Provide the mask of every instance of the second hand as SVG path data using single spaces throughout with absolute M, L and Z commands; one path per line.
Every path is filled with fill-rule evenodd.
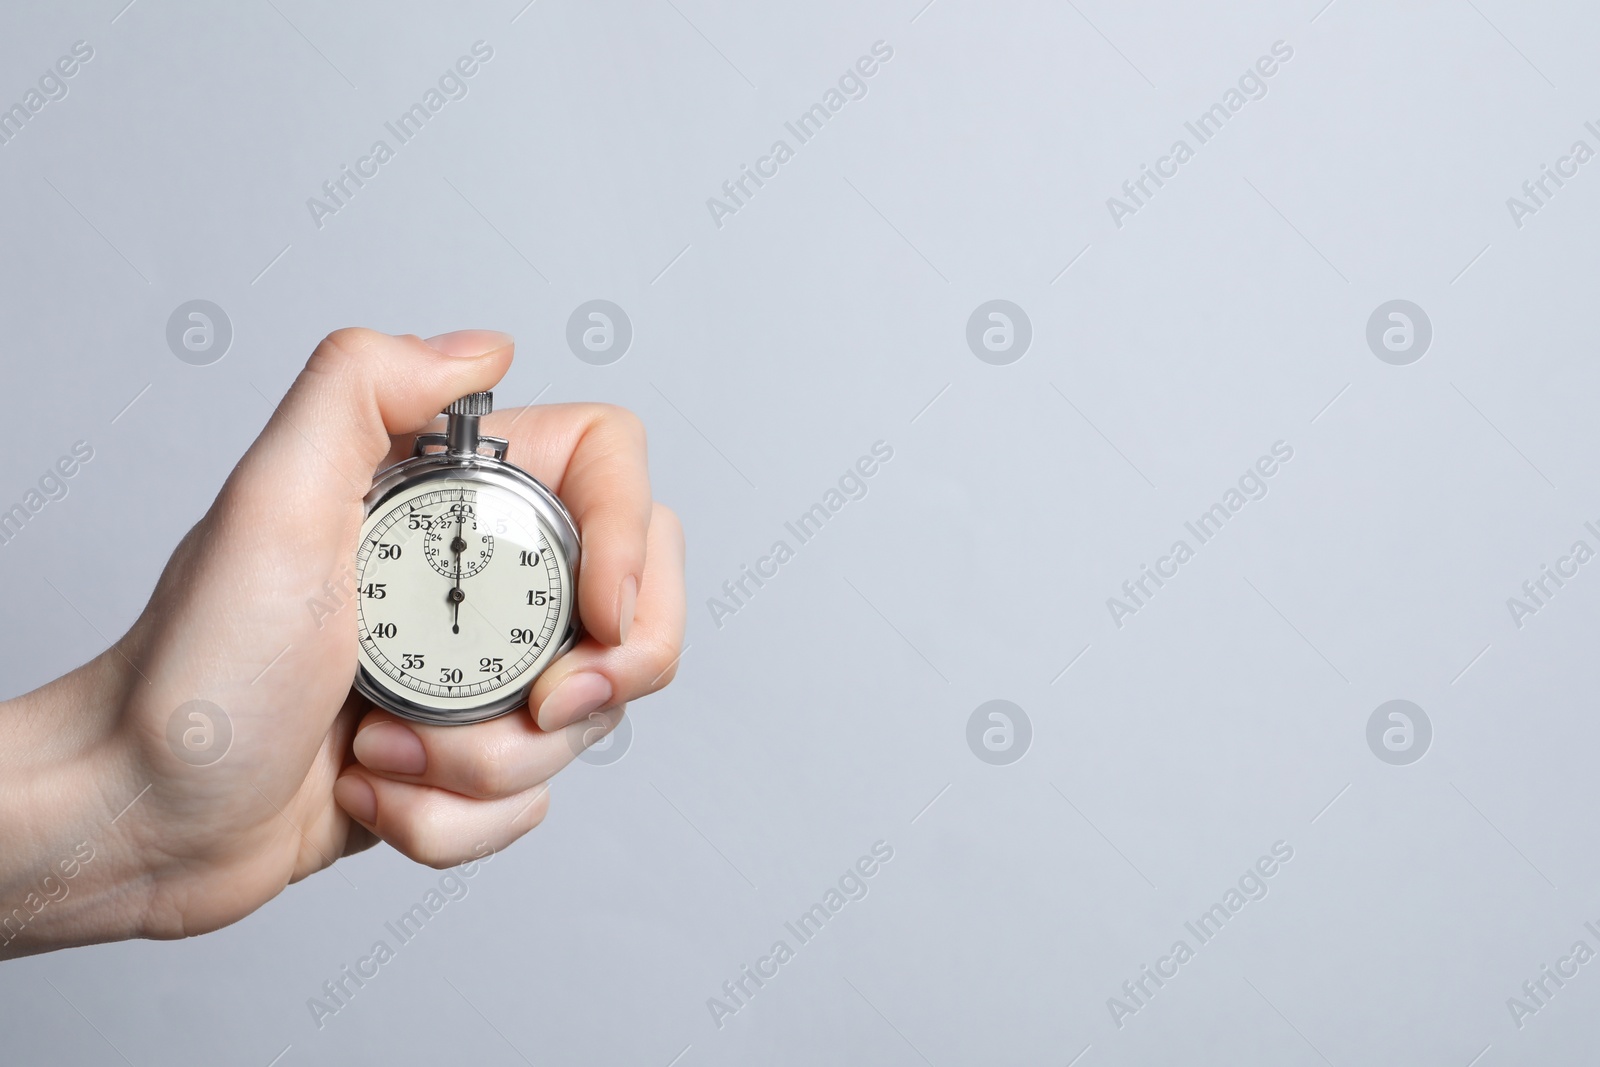
M 466 547 L 465 541 L 462 537 L 464 518 L 464 514 L 458 513 L 458 523 L 456 535 L 452 542 L 451 547 L 455 557 L 455 583 L 450 595 L 453 606 L 453 623 L 452 630 L 453 634 L 459 634 L 459 607 L 464 597 L 464 593 L 461 588 L 461 557 Z

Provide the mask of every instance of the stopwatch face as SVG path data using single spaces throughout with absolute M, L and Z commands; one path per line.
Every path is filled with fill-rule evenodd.
M 360 658 L 365 686 L 377 688 L 381 704 L 400 714 L 440 722 L 474 722 L 514 707 L 540 672 L 562 651 L 572 623 L 573 587 L 570 564 L 560 541 L 530 499 L 502 485 L 445 477 L 402 488 L 375 506 L 363 525 L 357 563 Z

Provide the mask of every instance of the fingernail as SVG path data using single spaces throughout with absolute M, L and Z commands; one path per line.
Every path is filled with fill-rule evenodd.
M 549 732 L 559 730 L 607 705 L 612 699 L 612 686 L 607 678 L 594 672 L 582 671 L 568 676 L 545 698 L 539 709 L 536 721 L 542 731 Z
M 375 824 L 377 803 L 374 791 L 370 784 L 356 774 L 347 774 L 337 779 L 334 790 L 334 798 L 341 808 L 354 819 L 369 826 Z
M 427 768 L 427 755 L 421 740 L 409 727 L 395 721 L 383 721 L 368 726 L 358 731 L 353 742 L 353 753 L 359 762 L 375 772 L 408 775 L 421 775 Z
M 503 348 L 511 347 L 514 343 L 513 336 L 502 332 L 486 330 L 462 330 L 442 334 L 426 339 L 424 343 L 444 355 L 461 358 L 474 358 L 489 354 Z
M 638 589 L 637 579 L 631 573 L 622 580 L 619 593 L 619 621 L 618 625 L 619 645 L 625 643 L 635 613 Z

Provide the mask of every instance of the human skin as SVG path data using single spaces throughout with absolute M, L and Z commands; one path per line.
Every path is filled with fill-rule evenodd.
M 685 618 L 682 529 L 671 511 L 651 500 L 643 426 L 630 412 L 604 404 L 571 404 L 494 412 L 482 431 L 511 438 L 511 458 L 562 496 L 579 526 L 583 551 L 577 602 L 586 635 L 533 684 L 527 709 L 472 726 L 440 727 L 399 721 L 352 692 L 357 648 L 355 611 L 312 612 L 307 606 L 348 580 L 373 473 L 410 453 L 411 442 L 455 398 L 494 387 L 512 363 L 512 338 L 488 331 L 460 331 L 427 340 L 350 328 L 324 339 L 203 518 L 176 547 L 145 610 L 126 635 L 94 660 L 33 692 L 0 704 L 0 959 L 108 940 L 189 937 L 238 921 L 297 881 L 381 840 L 417 862 L 444 868 L 504 847 L 541 822 L 549 805 L 548 779 L 619 721 L 624 704 L 670 683 L 680 654 Z M 234 733 L 225 757 L 205 767 L 181 760 L 167 740 L 176 709 L 196 699 L 221 707 Z

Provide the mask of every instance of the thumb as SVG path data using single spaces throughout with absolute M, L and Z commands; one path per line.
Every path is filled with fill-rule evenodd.
M 157 739 L 171 709 L 200 695 L 227 709 L 245 751 L 275 728 L 294 742 L 279 749 L 254 749 L 259 762 L 273 754 L 283 789 L 304 769 L 348 692 L 356 667 L 355 612 L 347 610 L 365 494 L 395 435 L 419 431 L 459 396 L 491 388 L 505 373 L 512 357 L 512 338 L 492 331 L 462 331 L 429 340 L 347 328 L 324 339 L 234 471 L 208 514 L 176 551 L 136 631 L 128 656 L 154 688 L 147 702 Z M 295 733 L 297 722 L 315 727 Z
M 320 503 L 335 506 L 361 500 L 370 489 L 373 472 L 389 451 L 391 435 L 413 434 L 427 427 L 449 403 L 469 393 L 490 389 L 507 372 L 514 344 L 510 335 L 486 330 L 463 330 L 423 340 L 411 335 L 393 336 L 370 330 L 350 328 L 333 332 L 319 345 L 244 460 L 252 479 L 260 479 L 268 490 L 280 484 L 305 508 L 309 489 Z
M 317 348 L 251 448 L 230 475 L 211 517 L 213 543 L 236 564 L 249 563 L 247 584 L 276 586 L 256 590 L 304 598 L 349 570 L 373 474 L 390 450 L 390 436 L 421 431 L 458 397 L 491 388 L 507 372 L 512 356 L 513 338 L 494 331 L 464 330 L 423 340 L 415 336 L 393 336 L 365 329 L 343 329 L 330 334 Z

